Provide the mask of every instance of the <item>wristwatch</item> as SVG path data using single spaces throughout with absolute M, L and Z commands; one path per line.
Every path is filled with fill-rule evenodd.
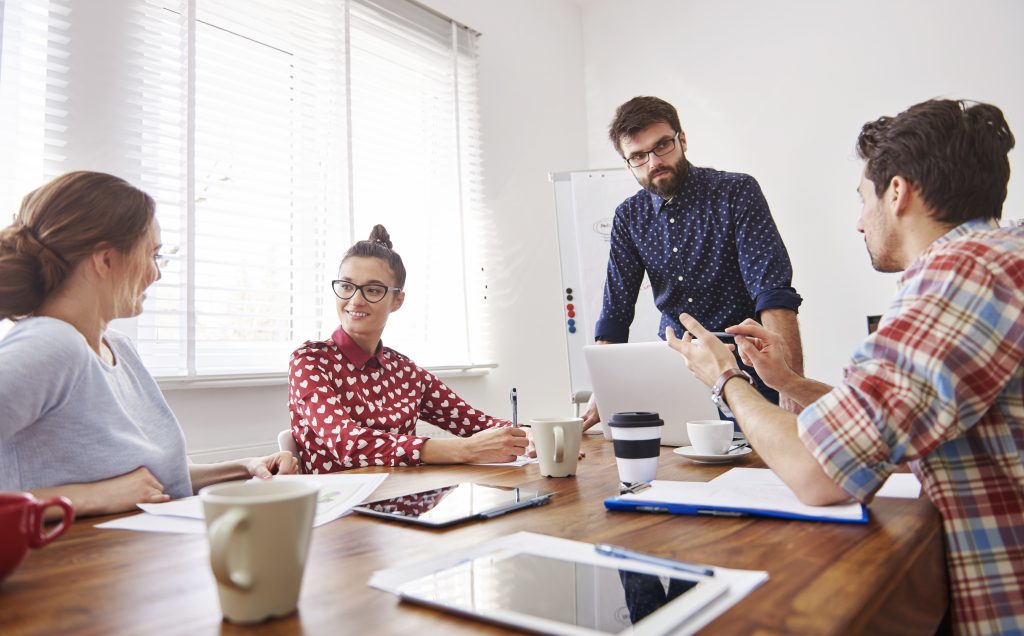
M 716 381 L 712 389 L 711 398 L 712 403 L 727 417 L 732 418 L 735 416 L 726 404 L 722 396 L 722 392 L 726 383 L 730 380 L 736 377 L 743 377 L 751 384 L 753 384 L 753 379 L 748 373 L 738 368 L 732 368 L 722 373 Z

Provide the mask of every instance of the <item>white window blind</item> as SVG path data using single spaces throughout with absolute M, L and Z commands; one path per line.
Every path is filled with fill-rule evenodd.
M 385 223 L 409 269 L 406 306 L 393 316 L 384 340 L 424 364 L 468 366 L 486 356 L 486 315 L 479 309 L 483 290 L 473 265 L 481 227 L 479 134 L 476 106 L 476 33 L 408 1 L 258 0 L 8 0 L 3 5 L 0 104 L 4 139 L 19 150 L 0 175 L 0 193 L 14 210 L 20 196 L 49 178 L 71 169 L 107 170 L 136 183 L 156 198 L 165 247 L 176 250 L 160 281 L 150 289 L 142 316 L 118 327 L 134 336 L 148 368 L 157 376 L 187 379 L 284 373 L 289 352 L 305 340 L 328 336 L 338 324 L 329 283 L 347 246 L 377 223 Z M 89 81 L 112 75 L 117 78 L 112 91 L 83 88 Z
M 364 238 L 375 223 L 384 223 L 408 270 L 405 306 L 390 319 L 385 339 L 390 345 L 408 352 L 422 364 L 440 364 L 472 360 L 471 323 L 466 297 L 480 298 L 473 278 L 468 278 L 465 246 L 479 244 L 478 237 L 462 233 L 481 206 L 478 116 L 475 107 L 476 64 L 475 36 L 464 28 L 419 6 L 402 0 L 354 0 L 350 16 L 353 215 L 356 238 Z

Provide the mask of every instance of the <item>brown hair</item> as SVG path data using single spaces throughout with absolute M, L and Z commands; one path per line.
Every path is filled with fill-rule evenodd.
M 342 260 L 342 264 L 349 258 L 355 256 L 377 258 L 382 260 L 388 265 L 396 279 L 395 287 L 404 288 L 406 277 L 406 270 L 400 255 L 393 250 L 393 245 L 389 234 L 383 225 L 377 224 L 373 228 L 367 240 L 358 241 L 348 249 Z
M 1007 153 L 1015 146 L 1015 141 L 1001 110 L 993 105 L 963 101 L 933 99 L 913 106 L 894 117 L 882 117 L 863 126 L 856 145 L 859 156 L 866 161 L 865 176 L 874 183 L 876 194 L 881 198 L 894 176 L 901 176 L 919 190 L 924 201 L 934 211 L 933 218 L 939 222 L 957 224 L 976 218 L 999 220 L 1006 195 L 1010 169 Z
M 80 260 L 99 249 L 113 247 L 124 253 L 130 252 L 146 231 L 155 216 L 155 204 L 150 196 L 120 178 L 104 173 L 81 171 L 61 175 L 25 196 L 13 224 L 0 231 L 0 318 L 17 319 L 32 315 L 49 295 L 61 285 Z
M 657 97 L 645 96 L 636 96 L 618 107 L 613 120 L 609 126 L 609 138 L 618 153 L 622 154 L 621 143 L 622 137 L 630 137 L 650 126 L 657 123 L 664 122 L 669 124 L 677 134 L 682 131 L 677 111 L 671 104 Z

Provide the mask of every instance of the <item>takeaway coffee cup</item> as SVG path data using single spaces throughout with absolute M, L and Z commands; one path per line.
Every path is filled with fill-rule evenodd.
M 724 454 L 732 443 L 734 426 L 732 421 L 726 420 L 700 420 L 696 421 L 690 421 L 686 424 L 688 438 L 695 452 L 702 455 L 719 455 Z
M 640 482 L 649 482 L 655 478 L 660 450 L 661 433 L 664 423 L 656 412 L 621 412 L 614 414 L 609 423 L 613 439 L 614 450 L 620 481 L 624 484 L 630 485 Z
M 317 499 L 318 486 L 306 482 L 278 480 L 264 481 L 254 480 L 245 482 L 232 482 L 206 487 L 200 491 L 207 528 L 211 565 L 217 584 L 222 613 L 227 620 L 239 623 L 251 623 L 289 614 L 296 610 L 309 545 Z
M 0 492 L 0 583 L 19 566 L 30 548 L 41 548 L 63 534 L 74 520 L 74 510 L 70 501 L 63 497 L 55 497 L 41 500 L 28 493 L 16 492 Z M 63 508 L 63 519 L 47 533 L 43 522 L 45 510 L 51 507 Z
M 539 463 L 540 474 L 549 477 L 565 477 L 575 475 L 577 467 L 583 422 L 582 418 L 541 418 L 530 420 L 531 435 Z

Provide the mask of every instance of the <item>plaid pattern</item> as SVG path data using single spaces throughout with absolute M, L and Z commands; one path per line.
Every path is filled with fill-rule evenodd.
M 998 634 L 1024 633 L 1024 228 L 1000 229 L 996 224 L 977 220 L 959 226 L 932 244 L 901 277 L 899 293 L 877 329 L 856 351 L 842 383 L 804 411 L 798 419 L 801 439 L 834 480 L 856 499 L 867 502 L 897 465 L 907 462 L 942 515 L 953 604 L 953 626 L 958 633 Z

